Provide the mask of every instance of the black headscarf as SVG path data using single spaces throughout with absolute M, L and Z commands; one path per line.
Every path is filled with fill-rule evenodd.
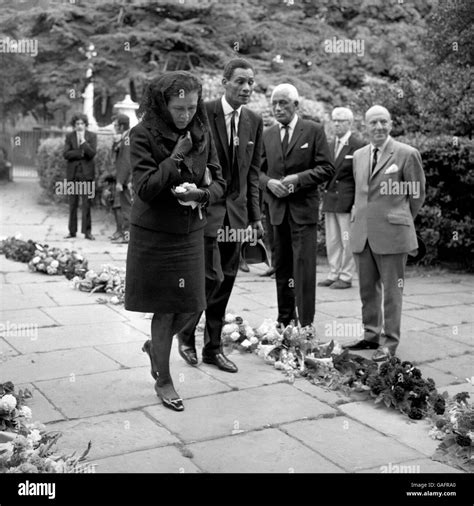
M 164 137 L 176 142 L 179 136 L 189 131 L 193 142 L 193 151 L 200 152 L 205 148 L 205 132 L 209 130 L 208 120 L 202 97 L 202 85 L 200 80 L 188 71 L 175 71 L 166 73 L 150 82 L 146 90 L 138 111 L 142 116 L 142 123 L 147 128 L 157 137 Z M 198 92 L 198 101 L 196 113 L 188 126 L 183 130 L 176 127 L 167 106 L 169 99 L 174 96 L 178 96 L 183 90 L 185 93 Z

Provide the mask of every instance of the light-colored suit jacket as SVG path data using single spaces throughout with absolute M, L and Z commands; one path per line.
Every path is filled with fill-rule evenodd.
M 370 178 L 370 144 L 365 146 L 354 152 L 353 167 L 355 182 L 355 199 L 351 214 L 350 242 L 353 253 L 362 253 L 367 240 L 373 252 L 377 254 L 388 254 L 407 253 L 417 249 L 418 245 L 413 221 L 425 199 L 425 178 L 420 153 L 415 148 L 397 141 L 390 137 Z

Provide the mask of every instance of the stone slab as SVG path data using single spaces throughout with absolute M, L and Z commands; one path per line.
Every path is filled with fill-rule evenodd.
M 155 449 L 133 452 L 122 455 L 92 461 L 91 464 L 96 466 L 95 469 L 96 473 L 186 473 L 200 473 L 199 469 L 190 459 L 183 456 L 177 448 L 172 446 Z
M 472 378 L 468 381 L 455 385 L 450 385 L 438 390 L 442 393 L 446 391 L 451 397 L 458 393 L 464 392 L 468 392 L 470 395 L 470 403 L 472 404 L 474 401 L 474 382 Z
M 466 292 L 458 291 L 454 293 L 435 293 L 419 295 L 404 296 L 403 304 L 407 302 L 413 303 L 427 307 L 438 307 L 453 306 L 463 304 L 473 304 L 473 294 Z M 461 289 L 458 284 L 458 289 Z
M 10 310 L 0 312 L 0 321 L 6 325 L 7 322 L 14 323 L 18 325 L 37 326 L 39 327 L 54 326 L 59 323 L 40 309 L 30 309 Z
M 12 357 L 16 356 L 20 353 L 16 349 L 11 346 L 3 337 L 0 337 L 0 364 L 4 363 Z M 1 383 L 1 379 L 0 377 L 0 381 Z
M 387 465 L 383 470 L 381 466 L 362 470 L 356 472 L 369 473 L 375 473 L 390 472 L 394 474 L 403 473 L 411 474 L 428 473 L 463 473 L 463 471 L 442 463 L 429 459 L 415 459 L 402 462 L 394 463 L 391 466 Z
M 444 359 L 429 363 L 431 367 L 453 375 L 459 381 L 465 381 L 465 378 L 470 378 L 474 377 L 474 357 L 472 353 L 468 353 L 458 357 Z
M 429 333 L 441 337 L 458 342 L 461 342 L 470 346 L 474 346 L 474 324 L 472 323 L 461 325 L 457 325 L 445 326 L 435 329 L 430 329 Z
M 340 410 L 348 416 L 384 434 L 393 439 L 403 443 L 408 446 L 429 457 L 434 454 L 439 442 L 435 441 L 428 435 L 432 425 L 425 420 L 414 421 L 399 412 L 380 405 L 376 405 L 367 400 L 360 402 L 354 402 L 340 406 Z
M 463 354 L 469 349 L 466 345 L 434 335 L 430 332 L 422 331 L 408 331 L 403 335 L 397 350 L 397 355 L 403 360 L 407 360 L 417 364 L 437 359 L 441 359 L 450 356 L 457 356 Z
M 29 268 L 23 263 L 25 271 L 23 272 L 14 272 L 6 274 L 6 282 L 14 284 L 31 283 L 54 283 L 64 278 L 57 276 L 52 276 L 36 272 L 31 272 L 27 270 Z
M 336 418 L 311 421 L 297 421 L 282 426 L 282 430 L 306 444 L 323 456 L 348 471 L 353 472 L 359 470 L 388 464 L 388 462 L 397 462 L 410 459 L 419 458 L 420 454 L 414 450 L 354 420 L 342 416 Z
M 6 337 L 5 339 L 22 353 L 44 352 L 56 350 L 81 348 L 115 343 L 119 345 L 124 343 L 133 342 L 136 349 L 140 349 L 139 343 L 144 340 L 143 334 L 137 330 L 123 322 L 112 322 L 108 323 L 99 323 L 39 328 L 37 334 L 33 339 L 29 337 L 13 338 Z
M 148 413 L 174 432 L 182 441 L 191 442 L 231 435 L 237 431 L 247 431 L 271 425 L 276 425 L 296 419 L 324 416 L 335 414 L 335 410 L 329 406 L 301 392 L 288 384 L 278 384 L 192 399 L 186 402 L 184 413 L 175 413 L 160 406 L 155 406 L 145 409 Z M 198 415 L 200 424 L 190 422 Z
M 283 382 L 286 382 L 286 377 L 282 372 L 275 369 L 272 365 L 265 363 L 263 359 L 253 354 L 247 353 L 243 353 L 234 350 L 232 353 L 225 353 L 237 366 L 239 370 L 237 374 L 232 374 L 219 370 L 217 367 L 200 362 L 199 368 L 204 372 L 235 389 L 242 389 Z
M 28 383 L 27 384 L 15 385 L 20 389 L 28 388 L 32 393 L 32 397 L 24 402 L 32 409 L 32 422 L 38 421 L 44 424 L 56 421 L 64 420 L 65 416 L 46 398 L 40 390 L 36 388 L 34 384 Z
M 215 440 L 191 444 L 186 447 L 193 453 L 193 461 L 202 469 L 211 473 L 341 473 L 343 470 L 307 447 L 277 429 L 266 429 L 227 437 Z
M 71 383 L 80 375 L 89 374 L 96 372 L 118 369 L 119 365 L 106 357 L 98 351 L 91 348 L 86 348 L 78 350 L 67 350 L 55 351 L 44 353 L 34 353 L 15 356 L 2 365 L 2 375 L 13 382 L 33 382 L 58 378 L 67 378 L 67 381 Z
M 313 384 L 305 378 L 299 378 L 294 381 L 294 386 L 299 390 L 306 393 L 319 400 L 334 407 L 346 403 L 351 402 L 351 398 L 343 394 L 342 392 L 334 390 L 330 390 Z
M 70 418 L 80 418 L 127 410 L 131 410 L 149 406 L 157 406 L 158 410 L 169 410 L 163 407 L 154 390 L 154 382 L 150 374 L 150 367 L 144 367 L 77 376 L 74 383 L 70 382 L 68 378 L 41 382 L 37 385 L 55 404 L 61 406 L 62 411 Z M 185 405 L 189 404 L 188 395 L 213 395 L 220 391 L 227 391 L 228 387 L 204 374 L 191 368 L 190 372 L 186 373 L 181 383 L 179 374 L 173 369 L 172 374 L 177 391 L 185 401 Z
M 321 312 L 337 318 L 354 317 L 361 315 L 361 303 L 358 299 L 356 300 L 346 301 L 328 302 L 324 302 L 317 305 L 318 312 Z
M 429 295 L 435 292 L 449 299 L 449 294 L 463 292 L 467 292 L 470 288 L 459 283 L 443 282 L 440 278 L 431 280 L 433 282 L 422 282 L 423 278 L 407 278 L 404 289 L 404 296 Z M 437 289 L 433 289 L 435 285 Z
M 93 444 L 88 455 L 88 460 L 124 454 L 136 451 L 159 447 L 180 442 L 170 432 L 153 421 L 140 411 L 128 411 L 70 421 L 48 424 L 47 431 L 60 431 L 63 435 L 58 442 L 58 449 L 67 454 L 75 450 L 80 451 L 86 448 L 89 441 Z
M 17 295 L 22 295 L 21 287 L 17 285 L 7 284 L 3 282 L 0 282 L 0 305 L 3 309 L 3 302 L 9 298 L 10 296 Z M 3 281 L 3 274 L 1 274 L 1 276 L 0 281 Z
M 447 307 L 425 309 L 413 311 L 410 311 L 410 315 L 418 319 L 438 325 L 458 325 L 466 323 L 474 322 L 474 313 L 472 305 L 459 305 Z
M 45 293 L 37 293 L 33 295 L 29 294 L 28 295 L 18 294 L 9 294 L 7 298 L 2 296 L 1 305 L 3 311 L 24 309 L 31 308 L 35 308 L 53 306 L 57 306 L 56 302 L 50 297 Z
M 413 310 L 408 312 L 404 311 L 402 312 L 401 327 L 401 331 L 402 339 L 404 334 L 409 331 L 424 331 L 439 326 L 439 324 L 433 321 L 429 321 L 418 318 L 419 310 Z M 435 312 L 435 309 L 425 310 Z
M 70 325 L 92 323 L 113 322 L 124 321 L 123 317 L 105 305 L 96 305 L 92 300 L 90 305 L 77 306 L 66 306 L 51 308 L 44 308 L 44 312 L 53 318 L 62 325 Z

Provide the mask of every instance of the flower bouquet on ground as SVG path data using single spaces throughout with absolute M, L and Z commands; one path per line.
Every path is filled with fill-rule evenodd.
M 65 275 L 67 279 L 71 279 L 77 275 L 83 275 L 87 270 L 87 262 L 81 254 L 75 251 L 64 250 L 55 247 L 51 248 L 45 245 L 36 244 L 35 255 L 30 261 L 28 265 L 31 271 L 36 272 L 42 272 L 51 275 Z
M 446 409 L 444 413 L 437 413 L 434 409 L 431 418 L 434 425 L 430 432 L 430 436 L 434 439 L 442 440 L 433 457 L 434 459 L 460 468 L 468 472 L 474 472 L 474 408 L 469 401 L 470 395 L 466 392 L 457 393 L 454 397 L 450 399 L 446 391 L 442 396 L 446 403 Z
M 3 253 L 7 259 L 24 263 L 28 263 L 35 256 L 36 244 L 35 242 L 31 240 L 25 241 L 20 239 L 20 234 L 18 234 L 14 237 L 9 237 L 0 241 L 0 253 Z
M 51 473 L 84 472 L 85 466 L 81 464 L 92 447 L 90 442 L 85 452 L 80 457 L 75 457 L 75 452 L 68 456 L 53 455 L 53 448 L 62 433 L 46 433 L 44 425 L 37 423 L 31 423 L 32 413 L 31 409 L 23 404 L 24 400 L 31 397 L 31 393 L 27 390 L 16 392 L 13 383 L 9 382 L 0 385 L 0 473 Z
M 110 302 L 113 304 L 120 304 L 124 302 L 125 286 L 125 268 L 121 268 L 108 264 L 102 266 L 102 270 L 98 273 L 91 269 L 87 271 L 83 277 L 75 276 L 72 280 L 73 287 L 78 290 L 93 293 L 105 293 L 113 295 L 110 300 L 104 299 L 99 299 L 99 302 L 105 303 Z
M 234 349 L 236 349 L 242 352 L 253 352 L 259 343 L 259 339 L 255 335 L 255 333 L 251 326 L 239 316 L 234 315 L 228 312 L 225 317 L 225 324 L 222 330 L 222 342 L 224 346 L 228 346 Z

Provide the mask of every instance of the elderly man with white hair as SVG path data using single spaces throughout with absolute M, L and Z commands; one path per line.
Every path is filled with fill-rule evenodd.
M 353 119 L 353 114 L 350 109 L 343 107 L 336 107 L 332 112 L 332 121 L 334 126 L 335 138 L 329 145 L 333 158 L 335 169 L 335 174 L 325 189 L 322 210 L 325 215 L 325 225 L 326 247 L 329 266 L 329 273 L 326 279 L 318 283 L 318 286 L 330 287 L 332 289 L 344 289 L 352 287 L 352 280 L 356 268 L 349 241 L 350 219 L 350 212 L 354 201 L 355 185 L 352 161 L 354 152 L 365 144 L 351 131 Z
M 372 360 L 381 361 L 395 355 L 400 339 L 405 266 L 408 254 L 414 254 L 418 247 L 414 220 L 424 201 L 425 195 L 425 178 L 420 154 L 415 148 L 395 140 L 390 135 L 392 124 L 391 115 L 385 107 L 374 105 L 366 112 L 365 121 L 370 144 L 354 152 L 355 201 L 351 214 L 350 241 L 359 272 L 359 287 L 362 304 L 362 318 L 364 329 L 363 339 L 345 347 L 352 350 L 375 350 Z M 384 336 L 385 342 L 380 342 Z
M 278 305 L 278 322 L 284 325 L 298 319 L 302 327 L 313 324 L 315 310 L 316 264 L 316 235 L 319 205 L 318 198 L 318 185 L 330 180 L 334 174 L 329 148 L 323 127 L 312 121 L 300 118 L 297 113 L 299 101 L 298 91 L 292 84 L 279 84 L 273 91 L 271 98 L 273 113 L 278 123 L 266 130 L 263 136 L 263 148 L 260 181 L 261 188 L 267 193 L 271 223 L 274 227 L 275 268 Z

